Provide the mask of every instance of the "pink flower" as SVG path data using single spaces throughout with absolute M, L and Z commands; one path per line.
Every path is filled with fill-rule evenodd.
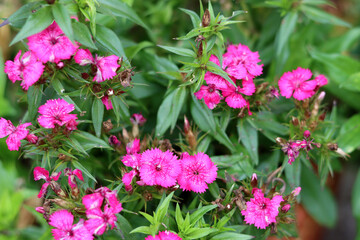
M 244 221 L 248 224 L 253 224 L 259 229 L 264 229 L 272 223 L 276 223 L 276 218 L 279 212 L 278 209 L 280 207 L 280 203 L 283 201 L 283 197 L 278 195 L 273 197 L 272 199 L 266 198 L 264 196 L 261 189 L 256 189 L 254 192 L 254 198 L 251 198 L 250 201 L 246 202 L 247 209 L 241 211 L 242 215 L 245 216 Z
M 102 97 L 101 100 L 104 105 L 105 105 L 106 109 L 106 110 L 110 110 L 113 109 L 112 103 L 111 100 L 108 95 L 106 95 Z
M 302 187 L 298 187 L 294 189 L 291 194 L 294 196 L 296 196 L 300 194 L 301 188 Z
M 26 138 L 29 132 L 26 128 L 27 127 L 31 125 L 31 123 L 27 123 L 21 124 L 17 127 L 16 127 L 12 124 L 10 120 L 7 120 L 3 118 L 0 118 L 0 138 L 8 137 L 6 141 L 8 148 L 11 151 L 18 151 L 21 145 L 21 140 Z
M 38 59 L 39 59 L 44 63 L 48 62 L 48 61 L 57 63 L 62 60 L 66 59 L 70 59 L 72 55 L 76 52 L 78 46 L 73 44 L 64 34 L 56 22 L 54 21 L 51 25 L 41 32 L 36 34 L 29 37 L 28 40 L 29 49 L 35 53 Z
M 143 116 L 141 113 L 134 113 L 130 119 L 131 122 L 135 125 L 135 124 L 138 125 L 142 126 L 147 120 Z
M 85 228 L 83 219 L 80 219 L 78 223 L 73 225 L 74 219 L 74 217 L 69 211 L 65 210 L 59 210 L 50 215 L 49 224 L 50 225 L 56 228 L 51 230 L 55 240 L 92 240 L 93 238 L 92 234 Z
M 290 139 L 290 141 L 286 143 L 286 144 L 282 146 L 282 151 L 286 154 L 288 155 L 288 163 L 291 165 L 299 155 L 299 151 L 302 145 L 302 142 L 298 140 L 296 141 L 291 141 Z
M 238 45 L 231 45 L 227 48 L 227 52 L 223 56 L 223 67 L 228 74 L 237 79 L 241 79 L 248 80 L 253 79 L 253 78 L 262 74 L 263 64 L 260 65 L 258 64 L 260 61 L 258 52 L 253 52 L 245 45 L 240 44 Z
M 283 74 L 278 83 L 281 95 L 289 99 L 292 95 L 296 99 L 300 101 L 311 97 L 315 94 L 315 90 L 319 84 L 323 84 L 324 82 L 322 77 L 318 78 L 318 80 L 310 80 L 312 74 L 309 69 L 304 69 L 299 67 L 291 72 L 287 72 Z
M 220 100 L 223 98 L 218 90 L 217 91 L 214 84 L 210 84 L 209 86 L 204 86 L 206 85 L 201 86 L 200 90 L 194 94 L 197 98 L 198 99 L 204 99 L 205 104 L 211 109 L 214 109 L 219 102 L 220 104 Z
M 140 154 L 134 153 L 136 154 L 129 154 L 125 155 L 122 159 L 123 164 L 126 166 L 131 167 L 135 169 L 139 169 L 140 168 L 141 154 Z
M 126 147 L 127 154 L 135 154 L 140 152 L 140 139 L 135 138 L 135 139 L 127 144 Z
M 317 83 L 318 87 L 320 87 L 328 84 L 328 79 L 323 75 L 319 75 L 314 79 Z
M 42 186 L 40 191 L 38 195 L 38 198 L 44 197 L 48 186 L 51 185 L 52 181 L 58 181 L 59 178 L 62 172 L 61 171 L 57 173 L 55 172 L 50 176 L 49 177 L 49 172 L 45 169 L 37 166 L 34 170 L 34 180 L 37 181 L 41 179 L 45 180 L 45 182 Z
M 44 69 L 44 65 L 40 62 L 38 62 L 34 54 L 30 52 L 25 52 L 23 56 L 20 58 L 21 54 L 21 50 L 20 50 L 13 61 L 7 60 L 5 64 L 4 72 L 8 74 L 9 79 L 14 83 L 17 81 L 22 81 L 21 85 L 23 89 L 27 90 L 31 86 L 40 79 Z
M 252 79 L 248 80 L 249 81 L 242 80 L 242 86 L 244 87 L 239 86 L 235 87 L 229 83 L 227 88 L 222 91 L 223 95 L 225 98 L 225 102 L 232 108 L 241 108 L 246 107 L 249 105 L 242 95 L 242 94 L 250 96 L 251 95 L 255 92 L 255 84 L 254 84 Z
M 217 176 L 217 168 L 215 164 L 211 160 L 209 156 L 201 152 L 200 152 L 193 156 L 187 155 L 183 155 L 183 158 L 181 160 L 181 172 L 178 178 L 178 182 L 181 189 L 189 191 L 193 191 L 199 193 L 205 192 L 208 187 L 208 184 L 214 182 Z
M 170 187 L 176 184 L 176 180 L 180 172 L 180 163 L 175 155 L 169 151 L 163 152 L 160 149 L 156 148 L 154 149 L 148 150 L 142 153 L 141 160 L 140 176 L 142 181 L 147 185 L 153 186 L 154 185 L 159 185 L 163 187 Z
M 68 176 L 68 182 L 69 186 L 73 189 L 77 187 L 77 186 L 75 179 L 75 175 L 80 181 L 84 181 L 82 173 L 82 171 L 78 169 L 72 170 L 69 168 L 65 168 L 64 171 L 65 176 Z
M 45 128 L 55 128 L 55 124 L 56 125 L 62 126 L 66 124 L 67 129 L 70 130 L 74 130 L 74 121 L 75 123 L 75 130 L 76 128 L 76 121 L 75 121 L 77 118 L 76 114 L 70 114 L 70 111 L 71 112 L 75 109 L 73 104 L 68 104 L 65 100 L 61 99 L 54 99 L 50 100 L 46 100 L 48 101 L 43 105 L 39 107 L 39 111 L 38 112 L 43 115 L 38 116 L 38 121 L 41 126 Z
M 101 187 L 97 189 L 96 188 L 95 193 L 100 193 L 103 198 L 104 198 L 106 203 L 110 205 L 114 212 L 117 213 L 121 211 L 122 209 L 122 204 L 118 201 L 117 196 L 117 192 L 109 189 L 110 188 L 105 187 Z
M 89 64 L 94 64 L 92 65 L 96 67 L 96 74 L 93 80 L 94 81 L 98 82 L 102 82 L 115 76 L 116 76 L 116 71 L 120 66 L 117 62 L 119 58 L 117 56 L 113 55 L 106 57 L 100 57 L 96 55 L 94 59 L 91 53 L 88 49 L 79 49 L 74 58 L 76 63 L 80 64 L 82 66 Z
M 257 180 L 257 175 L 258 174 L 254 173 L 252 175 L 251 181 Z
M 83 204 L 87 210 L 95 209 L 97 208 L 101 208 L 101 207 L 103 203 L 104 197 L 99 193 L 92 193 L 94 194 L 90 194 L 83 196 L 82 201 Z
M 204 79 L 208 85 L 213 84 L 215 85 L 216 89 L 222 90 L 227 88 L 228 81 L 222 77 L 211 72 L 206 72 Z M 220 65 L 220 63 L 218 59 L 215 55 L 211 55 L 209 61 L 216 63 L 219 67 Z
M 181 238 L 176 234 L 166 230 L 167 231 L 159 232 L 159 234 L 155 236 L 152 236 L 150 235 L 145 238 L 145 240 L 182 240 L 182 238 Z
M 130 191 L 132 190 L 132 186 L 131 183 L 133 179 L 137 174 L 137 171 L 135 170 L 133 170 L 129 172 L 124 174 L 122 178 L 122 182 L 123 182 L 125 186 L 125 190 L 129 192 Z

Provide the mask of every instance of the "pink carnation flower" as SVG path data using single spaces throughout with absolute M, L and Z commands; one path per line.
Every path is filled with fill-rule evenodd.
M 216 86 L 213 84 L 208 85 L 210 86 L 204 86 L 206 85 L 201 86 L 200 90 L 194 94 L 197 98 L 198 99 L 204 99 L 205 104 L 209 107 L 207 108 L 213 109 L 215 108 L 217 104 L 219 104 L 222 97 L 219 91 L 217 89 L 216 91 Z
M 5 64 L 4 72 L 8 74 L 9 79 L 14 83 L 17 81 L 22 81 L 21 84 L 22 88 L 26 90 L 40 79 L 44 69 L 44 65 L 40 62 L 38 62 L 34 54 L 30 52 L 25 52 L 23 56 L 20 58 L 21 54 L 21 50 L 20 50 L 13 61 L 7 60 Z
M 77 118 L 76 114 L 69 114 L 75 109 L 73 104 L 68 104 L 65 100 L 61 99 L 53 99 L 47 101 L 44 105 L 40 106 L 38 112 L 43 115 L 38 116 L 38 121 L 41 126 L 45 128 L 55 128 L 56 125 L 62 126 L 65 125 L 70 130 L 76 129 L 77 122 L 75 121 Z
M 127 154 L 135 154 L 140 152 L 140 139 L 135 138 L 135 139 L 127 144 L 126 147 Z
M 265 198 L 263 193 L 262 193 L 261 189 L 255 189 L 254 194 L 254 198 L 251 198 L 249 202 L 246 202 L 247 209 L 241 211 L 242 215 L 245 216 L 244 221 L 248 224 L 253 224 L 259 229 L 264 229 L 272 223 L 276 223 L 276 218 L 279 212 L 278 209 L 280 207 L 280 203 L 283 201 L 283 197 L 278 195 L 271 198 L 273 199 Z
M 102 97 L 101 100 L 104 105 L 105 105 L 106 109 L 106 110 L 110 110 L 113 109 L 112 103 L 111 100 L 108 95 L 106 95 Z
M 227 48 L 227 52 L 223 56 L 223 66 L 228 74 L 237 79 L 242 79 L 249 80 L 253 78 L 262 74 L 263 64 L 260 65 L 258 64 L 260 61 L 258 52 L 253 52 L 245 45 L 240 44 L 238 45 L 231 45 Z
M 289 99 L 292 95 L 296 99 L 300 101 L 312 97 L 317 89 L 317 88 L 327 84 L 327 79 L 322 75 L 320 75 L 313 80 L 309 80 L 312 76 L 310 69 L 304 69 L 299 67 L 291 72 L 287 72 L 283 74 L 278 83 L 281 95 Z
M 150 235 L 145 238 L 145 240 L 182 240 L 182 238 L 181 238 L 176 234 L 166 230 L 167 231 L 159 232 L 159 234 L 155 236 L 152 236 Z
M 63 32 L 55 21 L 51 25 L 41 32 L 36 34 L 29 37 L 28 40 L 29 49 L 35 53 L 38 59 L 39 59 L 44 63 L 48 62 L 48 61 L 57 63 L 62 60 L 66 59 L 70 59 L 72 55 L 76 52 L 78 46 L 73 44 Z
M 124 182 L 125 190 L 129 192 L 130 191 L 132 191 L 132 186 L 131 184 L 134 177 L 138 174 L 136 170 L 132 170 L 129 172 L 124 174 L 122 178 L 122 179 L 123 184 Z
M 125 155 L 122 159 L 123 164 L 126 166 L 131 167 L 135 169 L 139 169 L 140 168 L 141 160 L 141 154 L 134 153 L 136 154 L 129 154 Z
M 184 154 L 181 160 L 181 172 L 178 178 L 178 182 L 181 189 L 201 193 L 205 192 L 208 187 L 208 184 L 214 182 L 217 176 L 217 168 L 215 164 L 211 160 L 209 156 L 201 152 L 200 152 L 195 155 L 191 156 L 187 154 Z
M 33 173 L 34 175 L 34 180 L 37 181 L 41 179 L 45 180 L 45 182 L 42 186 L 40 191 L 38 195 L 38 198 L 41 198 L 45 196 L 48 186 L 52 184 L 50 183 L 53 181 L 57 182 L 62 172 L 61 171 L 57 173 L 55 172 L 50 176 L 49 177 L 49 173 L 46 169 L 36 166 Z
M 248 106 L 248 102 L 244 99 L 243 95 L 248 95 L 248 96 L 252 95 L 255 91 L 255 84 L 254 84 L 252 79 L 248 80 L 249 81 L 242 80 L 242 87 L 240 86 L 235 87 L 229 83 L 227 89 L 223 90 L 223 95 L 225 98 L 225 102 L 232 108 L 242 108 Z
M 153 186 L 154 185 L 159 185 L 163 187 L 170 187 L 176 184 L 176 180 L 180 172 L 180 163 L 175 155 L 169 151 L 163 152 L 160 149 L 156 148 L 154 149 L 148 150 L 142 153 L 141 161 L 140 176 L 142 181 L 147 185 Z
M 75 175 L 80 181 L 84 181 L 82 173 L 82 171 L 78 169 L 72 170 L 69 168 L 65 168 L 64 171 L 65 176 L 68 176 L 68 182 L 69 186 L 73 189 L 77 187 L 77 186 L 75 179 Z
M 56 240 L 92 240 L 93 236 L 92 235 L 84 225 L 84 220 L 80 219 L 78 223 L 73 225 L 74 219 L 74 217 L 69 211 L 65 210 L 59 210 L 50 215 L 49 224 L 50 225 L 56 228 L 51 230 L 54 238 Z
M 3 118 L 0 118 L 0 138 L 8 137 L 6 141 L 8 148 L 11 151 L 18 151 L 21 145 L 21 140 L 26 138 L 29 132 L 26 128 L 27 127 L 31 125 L 31 123 L 27 123 L 21 124 L 20 125 L 16 127 L 12 124 L 10 120 L 7 120 Z
M 77 63 L 82 66 L 90 64 L 93 64 L 96 68 L 96 74 L 93 80 L 94 81 L 98 82 L 102 82 L 115 76 L 116 76 L 116 71 L 120 66 L 118 62 L 119 57 L 113 55 L 106 57 L 100 57 L 96 55 L 94 59 L 91 53 L 88 49 L 79 49 L 74 58 L 76 63 Z
M 147 121 L 146 118 L 145 119 L 141 113 L 134 113 L 130 119 L 130 121 L 134 124 L 136 124 L 141 126 Z

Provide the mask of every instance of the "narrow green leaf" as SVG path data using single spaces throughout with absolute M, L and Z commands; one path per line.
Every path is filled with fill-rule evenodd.
M 41 2 L 31 2 L 24 5 L 20 8 L 7 19 L 10 23 L 10 25 L 14 26 L 16 23 L 24 20 L 28 18 L 33 12 L 34 11 L 41 6 Z
M 257 131 L 248 121 L 244 121 L 240 119 L 237 126 L 238 131 L 239 139 L 245 147 L 254 163 L 256 166 L 259 162 L 258 149 L 258 138 Z
M 166 130 L 170 127 L 171 123 L 171 121 L 169 121 L 169 116 L 171 116 L 173 100 L 175 93 L 175 91 L 173 91 L 167 95 L 159 107 L 157 115 L 157 121 L 155 130 L 156 134 L 156 136 L 160 136 L 164 134 Z
M 100 99 L 99 98 L 95 98 L 93 102 L 92 109 L 92 120 L 94 127 L 95 132 L 97 137 L 100 137 L 101 133 L 102 124 L 103 120 L 104 110 L 104 105 Z
M 34 13 L 30 15 L 24 25 L 19 32 L 15 37 L 10 44 L 10 46 L 34 34 L 38 33 L 48 27 L 53 21 L 53 17 L 51 13 L 51 10 L 49 6 L 47 6 L 40 9 Z
M 74 42 L 73 31 L 72 27 L 71 22 L 70 16 L 65 6 L 64 5 L 59 3 L 56 3 L 51 6 L 53 15 L 57 24 L 58 24 L 61 29 L 69 39 L 73 42 Z
M 96 35 L 96 39 L 101 45 L 114 54 L 120 57 L 126 57 L 125 54 L 122 44 L 120 40 L 116 34 L 110 29 L 103 26 L 97 24 L 96 26 L 96 30 L 97 34 Z
M 355 114 L 357 115 L 354 115 L 348 120 L 342 126 L 339 133 L 338 140 L 337 142 L 340 148 L 347 153 L 350 153 L 360 146 L 360 114 Z
M 77 131 L 71 134 L 75 139 L 79 140 L 78 141 L 85 150 L 89 150 L 93 148 L 100 148 L 105 149 L 103 148 L 111 149 L 111 148 L 108 143 L 101 139 L 87 132 L 81 131 Z
M 155 217 L 155 223 L 159 223 L 158 224 L 163 222 L 165 216 L 168 211 L 169 205 L 172 198 L 174 194 L 174 192 L 172 192 L 159 204 L 156 210 Z
M 154 217 L 144 212 L 138 212 L 143 216 L 152 224 L 154 224 Z
M 220 127 L 219 124 L 216 124 L 216 131 L 212 133 L 211 133 L 217 141 L 218 141 L 228 148 L 231 152 L 235 152 L 236 150 L 235 146 L 234 148 L 234 143 L 230 140 L 225 131 L 225 130 Z
M 174 47 L 158 45 L 158 47 L 160 47 L 166 50 L 174 53 L 178 55 L 187 57 L 196 58 L 196 53 L 193 51 L 189 49 L 178 47 Z
M 194 226 L 197 222 L 198 221 L 208 212 L 218 207 L 217 205 L 209 205 L 207 206 L 201 207 L 201 208 L 197 210 L 193 213 L 192 213 L 190 217 L 191 221 L 191 226 Z
M 92 36 L 90 31 L 86 25 L 77 21 L 72 21 L 72 26 L 75 40 L 87 47 L 97 50 L 97 48 L 94 43 L 92 39 Z
M 187 239 L 196 239 L 204 237 L 210 234 L 218 231 L 218 229 L 210 228 L 211 227 L 208 227 L 204 228 L 193 228 L 187 231 L 186 234 Z
M 27 120 L 31 121 L 35 120 L 39 106 L 40 106 L 43 92 L 43 85 L 36 85 L 38 86 L 33 86 L 29 87 L 27 94 L 28 100 L 28 110 L 29 114 L 28 117 L 29 119 Z
M 309 168 L 303 167 L 301 173 L 301 185 L 302 189 L 301 193 L 301 197 L 303 205 L 310 215 L 318 222 L 323 225 L 328 227 L 332 227 L 335 225 L 337 217 L 337 211 L 336 204 L 334 198 L 329 190 L 326 186 L 323 189 L 320 185 L 319 179 L 315 175 Z
M 154 46 L 155 45 L 151 42 L 147 41 L 143 41 L 133 46 L 128 47 L 125 49 L 125 53 L 126 55 L 129 59 L 133 59 L 139 51 L 143 50 L 142 49 Z
M 171 117 L 171 130 L 173 130 L 175 126 L 179 115 L 181 110 L 182 109 L 187 96 L 187 92 L 185 87 L 180 87 L 175 90 L 174 96 L 172 100 Z
M 51 82 L 52 85 L 57 94 L 67 102 L 74 105 L 75 109 L 80 112 L 81 112 L 81 110 L 77 105 L 70 97 L 66 95 L 65 90 L 65 89 L 62 84 L 58 79 L 54 77 Z
M 207 70 L 208 70 L 213 73 L 219 75 L 224 78 L 231 84 L 235 87 L 236 87 L 236 84 L 234 82 L 223 69 L 216 64 L 216 63 L 209 61 L 207 64 Z
M 289 39 L 295 28 L 298 18 L 298 13 L 295 11 L 290 11 L 290 12 L 286 14 L 286 15 L 282 21 L 279 31 L 277 35 L 276 48 L 276 56 L 280 56 L 285 46 L 289 41 Z
M 131 234 L 134 233 L 141 233 L 149 235 L 151 235 L 151 231 L 150 227 L 146 226 L 141 226 L 136 228 L 130 232 Z
M 307 17 L 311 19 L 316 22 L 323 23 L 331 24 L 335 25 L 342 26 L 350 28 L 351 26 L 352 25 L 348 23 L 339 18 L 324 11 L 320 9 L 302 4 L 301 7 L 301 9 Z
M 209 239 L 212 240 L 250 240 L 254 238 L 254 237 L 250 235 L 242 234 L 231 232 L 223 232 L 219 234 L 218 234 L 211 238 Z
M 97 0 L 100 4 L 99 10 L 108 13 L 108 14 L 126 18 L 135 23 L 143 27 L 149 31 L 151 31 L 148 26 L 144 23 L 134 10 L 126 4 L 120 1 L 116 0 Z
M 194 28 L 200 27 L 200 25 L 201 21 L 199 16 L 193 11 L 187 9 L 181 8 L 179 9 L 184 12 L 190 16 L 192 23 Z
M 212 113 L 210 109 L 202 103 L 195 98 L 192 93 L 192 95 L 191 112 L 193 118 L 197 125 L 202 131 L 206 132 L 211 131 L 209 132 L 215 133 L 216 131 L 216 124 Z
M 179 227 L 179 229 L 183 229 L 184 219 L 182 215 L 182 212 L 181 212 L 179 204 L 176 205 L 175 217 L 177 224 Z
M 85 156 L 89 156 L 85 149 L 83 147 L 75 137 L 75 135 L 73 134 L 71 135 L 70 135 L 69 139 L 70 140 L 65 142 L 69 144 L 69 146 L 73 148 L 79 152 L 83 153 Z
M 82 172 L 96 183 L 97 183 L 97 182 L 94 176 L 79 162 L 80 161 L 74 160 L 72 161 L 71 162 L 74 168 L 80 169 Z

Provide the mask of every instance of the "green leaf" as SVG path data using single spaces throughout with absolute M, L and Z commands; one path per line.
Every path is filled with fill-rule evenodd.
M 71 134 L 75 137 L 74 138 L 78 140 L 78 141 L 82 146 L 85 150 L 89 150 L 93 148 L 105 148 L 112 149 L 107 142 L 87 132 L 81 131 L 77 131 Z
M 169 116 L 171 116 L 173 100 L 175 93 L 176 89 L 175 91 L 173 91 L 167 95 L 159 107 L 157 114 L 157 121 L 155 130 L 156 134 L 156 136 L 162 136 L 165 132 L 170 126 L 171 125 L 171 121 L 169 121 Z
M 234 82 L 223 69 L 216 64 L 216 63 L 209 61 L 207 64 L 207 70 L 208 70 L 213 73 L 219 75 L 224 78 L 231 84 L 235 87 L 236 87 L 236 84 Z
M 77 105 L 70 97 L 66 95 L 65 90 L 65 89 L 59 80 L 60 79 L 55 78 L 55 76 L 54 76 L 51 82 L 52 85 L 57 94 L 63 99 L 67 102 L 74 105 L 75 109 L 80 112 L 81 112 L 81 110 Z
M 352 200 L 351 198 L 352 204 L 352 210 L 353 214 L 357 220 L 360 220 L 360 170 L 358 170 L 357 176 L 355 182 L 353 186 L 352 195 Z
M 97 0 L 100 4 L 100 11 L 103 11 L 109 14 L 117 16 L 126 18 L 135 23 L 143 27 L 149 31 L 151 31 L 148 27 L 141 19 L 136 13 L 133 9 L 126 4 L 120 1 L 116 0 Z
M 182 8 L 178 8 L 182 11 L 189 15 L 190 17 L 194 28 L 200 27 L 200 25 L 201 21 L 199 16 L 193 11 L 186 9 Z
M 130 232 L 131 234 L 134 233 L 141 233 L 149 235 L 151 235 L 151 231 L 150 227 L 146 226 L 141 226 L 136 228 Z
M 87 47 L 97 50 L 97 48 L 94 43 L 92 39 L 92 36 L 90 31 L 86 25 L 77 21 L 72 21 L 72 26 L 75 40 Z
M 82 172 L 96 183 L 97 183 L 97 182 L 94 176 L 83 166 L 80 162 L 76 160 L 72 160 L 71 162 L 74 168 L 80 169 Z
M 30 15 L 24 25 L 19 32 L 15 37 L 10 44 L 10 46 L 32 35 L 40 32 L 49 26 L 53 21 L 53 17 L 51 13 L 51 10 L 49 6 L 47 6 L 40 9 L 34 13 Z
M 154 217 L 144 212 L 138 212 L 145 217 L 151 224 L 154 224 Z
M 147 41 L 143 41 L 133 46 L 128 47 L 125 49 L 125 53 L 126 55 L 129 59 L 133 59 L 139 51 L 143 50 L 142 49 L 154 46 L 155 45 L 151 42 Z
M 102 124 L 103 120 L 104 110 L 104 105 L 100 99 L 99 98 L 95 98 L 93 102 L 92 109 L 92 120 L 94 127 L 95 132 L 97 137 L 100 137 L 101 133 Z
M 70 140 L 65 142 L 69 144 L 69 146 L 73 148 L 79 152 L 83 153 L 84 155 L 89 156 L 85 149 L 83 147 L 75 137 L 75 135 L 73 134 L 71 135 L 70 135 L 69 139 Z
M 282 21 L 279 31 L 277 35 L 276 48 L 276 56 L 280 56 L 285 46 L 289 41 L 289 39 L 295 28 L 298 18 L 298 13 L 294 11 L 290 11 L 290 12 L 286 14 L 286 15 Z
M 123 101 L 119 96 L 110 96 L 113 107 L 114 112 L 118 122 L 121 120 L 130 124 L 130 113 L 128 108 Z
M 330 24 L 347 27 L 351 28 L 351 24 L 348 23 L 339 18 L 324 11 L 314 7 L 309 6 L 302 4 L 301 7 L 301 9 L 307 17 L 311 19 L 316 22 Z
M 329 190 L 326 186 L 323 189 L 320 185 L 319 179 L 315 175 L 309 168 L 303 167 L 301 173 L 301 188 L 302 186 L 301 196 L 302 202 L 305 208 L 316 221 L 323 225 L 328 227 L 332 227 L 335 225 L 337 217 L 337 211 L 336 204 L 334 198 Z
M 239 139 L 245 147 L 254 163 L 256 166 L 259 162 L 258 149 L 258 139 L 257 130 L 248 122 L 250 121 L 244 121 L 241 119 L 239 119 L 237 127 L 238 131 Z
M 184 225 L 184 219 L 182 215 L 182 212 L 181 212 L 179 204 L 176 205 L 175 217 L 177 224 L 179 227 L 179 229 L 183 229 L 184 228 L 183 223 Z
M 69 39 L 73 42 L 74 42 L 73 31 L 72 27 L 71 22 L 70 16 L 67 10 L 64 5 L 59 3 L 56 3 L 51 6 L 53 15 L 57 24 L 58 24 L 61 29 Z
M 174 53 L 178 55 L 187 57 L 196 58 L 196 53 L 193 51 L 189 49 L 178 47 L 174 47 L 158 45 L 158 47 L 160 47 L 166 50 Z
M 351 75 L 344 81 L 339 85 L 342 88 L 344 88 L 351 91 L 360 91 L 360 72 L 358 72 Z
M 209 239 L 212 240 L 249 240 L 254 238 L 254 237 L 250 235 L 242 234 L 231 232 L 223 232 L 216 235 Z
M 210 234 L 218 231 L 218 229 L 213 229 L 215 228 L 206 227 L 208 228 L 193 228 L 187 231 L 186 234 L 187 239 L 196 239 L 204 237 Z
M 173 130 L 175 126 L 179 115 L 181 110 L 182 109 L 187 96 L 187 91 L 185 87 L 178 87 L 175 91 L 174 96 L 172 100 L 171 115 L 171 130 Z
M 35 85 L 37 86 L 33 86 L 29 87 L 27 94 L 28 100 L 28 110 L 29 114 L 28 117 L 30 121 L 34 121 L 37 114 L 39 106 L 40 106 L 43 92 L 43 85 Z
M 191 222 L 191 226 L 194 226 L 197 222 L 198 221 L 208 212 L 218 207 L 216 204 L 214 205 L 210 205 L 202 207 L 191 214 L 190 218 Z
M 295 162 L 292 163 L 292 165 L 288 164 L 288 157 L 286 156 L 285 155 L 283 164 L 285 164 L 284 170 L 288 185 L 293 189 L 294 188 L 300 186 L 301 172 L 302 164 L 301 166 L 301 161 L 300 159 L 296 159 Z
M 162 223 L 166 214 L 168 211 L 169 205 L 172 198 L 174 194 L 174 192 L 172 192 L 164 199 L 159 204 L 156 210 L 155 217 L 155 223 Z
M 30 16 L 33 12 L 34 11 L 41 6 L 41 2 L 31 2 L 24 5 L 20 8 L 7 19 L 10 23 L 10 25 L 14 26 L 18 22 L 24 21 L 26 19 Z
M 195 98 L 192 93 L 192 95 L 191 112 L 193 118 L 195 122 L 199 127 L 202 131 L 207 132 L 209 131 L 213 133 L 216 132 L 216 124 L 212 113 L 210 109 L 202 103 Z
M 230 140 L 225 131 L 225 130 L 220 127 L 219 124 L 216 124 L 216 131 L 211 133 L 211 134 L 214 138 L 225 146 L 232 152 L 236 152 L 236 148 L 234 147 L 234 143 Z
M 125 54 L 122 44 L 120 40 L 116 34 L 110 29 L 103 26 L 97 24 L 96 26 L 96 30 L 97 34 L 96 35 L 96 39 L 101 45 L 114 54 L 120 57 L 126 57 Z
M 340 130 L 337 143 L 340 148 L 347 153 L 350 153 L 360 146 L 360 114 L 355 114 L 357 115 L 354 115 L 348 120 L 342 126 Z

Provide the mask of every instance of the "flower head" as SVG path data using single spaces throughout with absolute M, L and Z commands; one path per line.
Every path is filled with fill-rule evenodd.
M 215 164 L 211 160 L 209 156 L 201 152 L 200 152 L 193 156 L 187 155 L 183 155 L 183 158 L 181 160 L 181 172 L 178 178 L 178 182 L 181 189 L 201 193 L 205 192 L 208 187 L 208 183 L 209 184 L 216 180 L 217 174 L 217 168 Z
M 6 141 L 8 148 L 11 151 L 18 151 L 21 145 L 21 140 L 26 138 L 29 132 L 26 128 L 27 127 L 31 125 L 31 123 L 27 123 L 21 124 L 20 125 L 16 127 L 12 124 L 10 120 L 7 120 L 3 118 L 0 118 L 0 138 L 8 137 Z
M 75 175 L 80 181 L 84 181 L 82 173 L 82 171 L 78 169 L 72 170 L 69 168 L 65 168 L 64 171 L 65 176 L 68 176 L 68 183 L 69 185 L 72 189 L 77 187 L 75 179 Z
M 48 61 L 57 63 L 62 60 L 66 59 L 70 59 L 72 55 L 76 52 L 78 46 L 73 44 L 63 32 L 55 21 L 51 25 L 44 30 L 39 33 L 33 35 L 28 38 L 28 42 L 29 48 L 32 52 L 34 52 L 39 60 L 44 63 L 48 62 Z
M 146 118 L 145 119 L 141 113 L 134 113 L 130 119 L 130 121 L 134 124 L 136 124 L 141 126 L 147 121 Z
M 252 95 L 255 91 L 255 85 L 252 79 L 246 81 L 244 80 L 239 80 L 242 81 L 242 86 L 243 87 L 239 86 L 236 87 L 228 83 L 228 87 L 222 91 L 224 98 L 225 96 L 225 101 L 228 105 L 229 107 L 234 108 L 241 108 L 246 107 L 250 104 L 244 99 L 243 95 L 248 95 L 248 96 Z
M 264 196 L 261 189 L 255 189 L 254 194 L 254 198 L 251 198 L 250 201 L 246 202 L 247 209 L 241 211 L 242 215 L 245 216 L 244 221 L 248 224 L 254 224 L 256 228 L 264 229 L 272 223 L 276 223 L 276 218 L 279 212 L 278 209 L 280 207 L 280 203 L 283 201 L 283 197 L 278 195 L 273 197 L 272 199 L 266 198 Z
M 142 181 L 147 185 L 153 186 L 154 185 L 159 185 L 163 187 L 170 187 L 176 184 L 176 180 L 180 172 L 180 163 L 175 155 L 169 151 L 163 152 L 160 149 L 156 148 L 154 149 L 148 150 L 142 153 L 141 159 L 140 176 Z
M 20 50 L 13 61 L 7 60 L 5 64 L 4 72 L 8 74 L 9 79 L 14 83 L 17 81 L 22 81 L 21 85 L 24 90 L 26 90 L 40 79 L 44 69 L 44 65 L 40 62 L 38 62 L 34 54 L 30 52 L 25 52 L 23 56 L 20 58 L 21 54 L 21 50 Z
M 42 186 L 40 191 L 38 195 L 38 198 L 44 197 L 46 193 L 47 188 L 53 181 L 57 182 L 62 172 L 61 171 L 57 173 L 55 172 L 50 176 L 49 177 L 49 172 L 45 169 L 37 166 L 37 167 L 34 168 L 34 173 L 33 171 L 34 176 L 34 180 L 37 181 L 41 179 L 45 180 L 45 182 Z
M 313 80 L 309 80 L 312 76 L 310 69 L 304 69 L 299 67 L 291 72 L 287 72 L 283 74 L 278 83 L 279 84 L 280 94 L 285 97 L 289 99 L 292 95 L 296 99 L 300 101 L 312 97 L 317 89 L 317 88 L 327 84 L 327 79 L 322 75 L 320 75 Z
M 214 84 L 210 84 L 207 86 L 203 85 L 198 92 L 194 93 L 195 96 L 200 100 L 200 99 L 204 99 L 205 104 L 211 109 L 214 109 L 219 102 L 220 104 L 220 100 L 223 98 L 218 90 L 216 90 L 216 86 Z
M 146 237 L 145 240 L 179 240 L 183 239 L 181 238 L 176 234 L 166 230 L 167 231 L 159 232 L 159 234 L 155 236 L 151 236 L 151 235 Z
M 106 95 L 102 97 L 101 100 L 104 105 L 105 105 L 106 109 L 106 110 L 110 110 L 114 108 L 113 107 L 111 100 L 108 95 Z
M 127 144 L 126 147 L 127 154 L 135 154 L 140 152 L 140 139 L 135 138 L 135 139 Z
M 76 63 L 80 64 L 82 66 L 89 64 L 91 64 L 96 67 L 96 72 L 93 81 L 100 82 L 102 82 L 115 76 L 116 76 L 116 71 L 120 66 L 118 62 L 119 57 L 113 55 L 105 57 L 98 56 L 96 55 L 94 59 L 91 53 L 88 49 L 79 49 L 76 54 L 74 58 Z
M 51 229 L 52 233 L 55 240 L 92 240 L 93 236 L 92 235 L 84 225 L 84 222 L 81 218 L 77 224 L 73 224 L 74 220 L 74 217 L 69 211 L 65 210 L 59 210 L 50 215 L 49 221 L 49 225 L 50 225 L 56 228 L 55 229 Z
M 71 112 L 75 109 L 73 104 L 68 104 L 65 100 L 61 99 L 51 99 L 53 100 L 48 100 L 45 104 L 39 107 L 39 111 L 37 111 L 41 114 L 38 119 L 40 125 L 45 128 L 55 128 L 56 125 L 62 126 L 65 125 L 69 130 L 73 130 L 74 128 L 74 123 L 77 118 L 76 114 L 70 114 L 70 111 Z M 76 124 L 75 127 L 76 129 Z

